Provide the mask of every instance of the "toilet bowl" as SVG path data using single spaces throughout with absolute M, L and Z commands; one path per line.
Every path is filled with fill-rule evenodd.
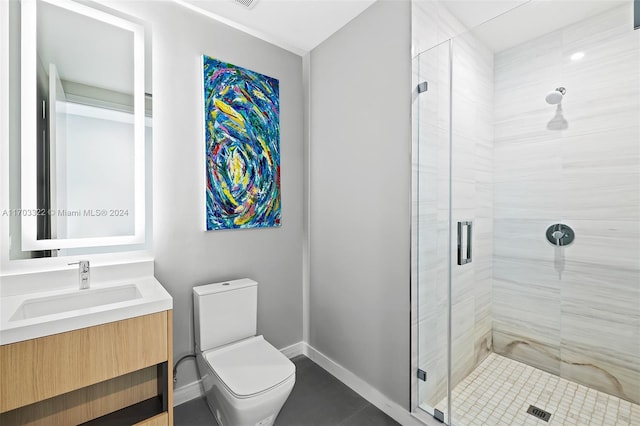
M 194 302 L 194 323 L 196 331 L 196 355 L 198 371 L 201 377 L 207 403 L 220 426 L 271 426 L 295 385 L 295 365 L 260 335 L 256 336 L 257 283 L 249 278 L 193 288 Z
M 222 348 L 199 353 L 196 357 L 208 405 L 221 426 L 242 426 L 246 425 L 265 426 L 272 425 L 277 415 L 287 399 L 295 383 L 295 366 L 260 335 Z

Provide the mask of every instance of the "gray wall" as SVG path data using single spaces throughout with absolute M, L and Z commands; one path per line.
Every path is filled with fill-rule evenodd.
M 298 56 L 169 2 L 118 2 L 118 9 L 132 13 L 151 24 L 153 37 L 153 133 L 154 242 L 155 276 L 174 297 L 174 355 L 178 357 L 193 350 L 192 311 L 191 288 L 196 285 L 235 278 L 248 277 L 258 280 L 258 331 L 278 349 L 302 341 L 303 137 L 302 59 Z M 204 153 L 202 111 L 202 90 L 200 57 L 203 53 L 279 79 L 280 83 L 282 226 L 278 228 L 204 232 Z M 180 366 L 177 388 L 197 379 L 194 364 L 190 362 Z
M 408 408 L 410 385 L 409 373 L 410 351 L 410 189 L 411 169 L 410 142 L 411 68 L 410 45 L 410 6 L 408 2 L 380 0 L 311 52 L 310 240 L 311 244 L 310 287 L 310 345 L 350 371 L 402 406 Z

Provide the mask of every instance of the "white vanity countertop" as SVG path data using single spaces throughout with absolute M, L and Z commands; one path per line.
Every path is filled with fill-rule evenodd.
M 157 280 L 152 277 L 137 277 L 131 279 L 97 283 L 91 283 L 90 289 L 81 290 L 77 287 L 10 296 L 0 297 L 0 344 L 3 345 L 84 328 L 168 310 L 173 308 L 173 299 Z M 120 301 L 88 307 L 74 308 L 60 312 L 47 314 L 38 314 L 30 318 L 23 318 L 17 313 L 30 303 L 38 303 L 58 300 L 63 301 L 80 297 L 99 299 L 101 294 L 107 294 L 116 287 L 129 287 L 130 291 L 133 286 L 137 289 L 136 297 L 129 300 Z

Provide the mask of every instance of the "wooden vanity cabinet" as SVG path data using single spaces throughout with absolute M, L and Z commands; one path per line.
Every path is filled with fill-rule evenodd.
M 156 313 L 20 342 L 0 346 L 0 422 L 3 426 L 16 425 L 68 425 L 133 424 L 149 426 L 173 425 L 172 336 L 172 309 Z

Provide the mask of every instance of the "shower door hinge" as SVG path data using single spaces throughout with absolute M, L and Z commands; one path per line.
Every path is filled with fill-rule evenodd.
M 419 94 L 427 91 L 428 89 L 428 83 L 429 82 L 425 81 L 420 83 L 417 85 L 417 91 Z
M 417 375 L 418 379 L 423 380 L 421 381 L 426 381 L 427 377 L 427 373 L 423 370 L 422 369 L 418 369 L 417 371 Z

